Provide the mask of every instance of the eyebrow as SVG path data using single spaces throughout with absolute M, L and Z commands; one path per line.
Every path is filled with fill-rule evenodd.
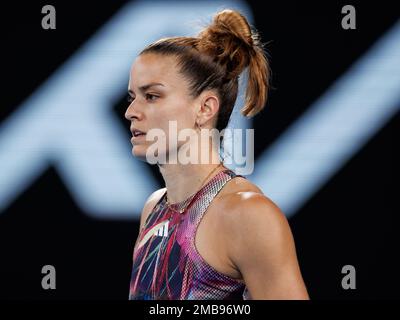
M 140 91 L 143 92 L 150 88 L 154 86 L 164 86 L 163 84 L 159 83 L 150 83 L 145 85 L 144 85 L 140 87 L 139 88 Z M 128 93 L 133 94 L 133 91 L 130 89 L 128 89 Z

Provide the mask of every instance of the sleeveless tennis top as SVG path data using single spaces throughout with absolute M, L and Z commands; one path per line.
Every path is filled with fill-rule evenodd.
M 198 252 L 194 242 L 197 228 L 210 203 L 228 181 L 237 175 L 229 169 L 217 173 L 198 191 L 184 201 L 166 206 L 166 191 L 152 210 L 138 236 L 134 250 L 129 296 L 129 300 L 236 300 L 249 299 L 249 295 L 244 283 L 219 272 L 206 262 Z M 186 210 L 183 214 L 178 211 L 186 206 Z

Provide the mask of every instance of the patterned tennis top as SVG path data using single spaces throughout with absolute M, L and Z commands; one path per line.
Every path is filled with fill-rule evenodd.
M 237 176 L 230 168 L 218 173 L 207 182 L 201 189 L 184 201 L 166 206 L 166 191 L 152 210 L 138 236 L 134 250 L 129 296 L 129 300 L 234 300 L 249 299 L 249 294 L 243 282 L 221 273 L 215 269 L 204 260 L 197 250 L 194 241 L 197 228 L 210 203 L 228 181 Z M 178 211 L 187 206 L 186 211 L 182 214 Z

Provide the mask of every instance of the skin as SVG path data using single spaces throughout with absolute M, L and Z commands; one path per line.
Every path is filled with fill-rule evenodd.
M 210 266 L 222 273 L 245 283 L 252 299 L 310 299 L 299 268 L 293 236 L 288 222 L 285 216 L 274 202 L 262 193 L 258 187 L 244 178 L 237 177 L 227 182 L 211 203 L 199 225 L 195 237 L 195 244 L 199 253 Z M 145 132 L 153 128 L 159 128 L 165 131 L 168 137 L 168 120 L 178 120 L 178 131 L 187 128 L 196 128 L 196 122 L 201 124 L 202 128 L 214 128 L 219 108 L 218 95 L 211 90 L 206 90 L 197 97 L 190 97 L 187 80 L 179 72 L 174 57 L 147 53 L 138 57 L 132 65 L 128 90 L 134 98 L 127 110 L 125 116 L 131 122 L 131 126 Z M 142 211 L 140 223 L 141 228 L 159 199 L 168 189 L 168 198 L 171 203 L 182 201 L 194 193 L 205 183 L 225 167 L 220 167 L 205 181 L 208 174 L 216 167 L 216 163 L 196 164 L 181 164 L 157 164 L 167 187 L 155 191 L 147 200 Z M 142 139 L 133 141 L 132 154 L 145 162 L 146 151 L 152 142 Z M 211 154 L 212 159 L 218 159 L 218 151 L 210 142 L 204 146 Z M 164 151 L 167 156 L 170 148 L 182 149 L 184 142 L 171 146 L 167 145 Z M 161 83 L 163 86 L 153 86 L 142 92 L 139 88 L 150 83 Z
M 153 54 L 143 54 L 136 59 L 131 69 L 128 91 L 134 99 L 129 106 L 125 114 L 126 119 L 131 121 L 131 126 L 145 132 L 155 128 L 161 129 L 166 133 L 167 143 L 169 139 L 169 120 L 177 121 L 178 131 L 188 128 L 195 130 L 197 121 L 203 128 L 213 128 L 219 107 L 218 98 L 215 92 L 206 91 L 194 99 L 190 95 L 186 80 L 177 70 L 175 58 L 170 56 L 160 56 Z M 182 201 L 198 189 L 204 179 L 219 161 L 218 151 L 213 146 L 208 146 L 212 161 L 208 164 L 195 165 L 169 164 L 158 165 L 168 190 L 168 197 L 171 203 Z M 143 138 L 133 143 L 132 154 L 140 160 L 146 161 L 146 152 L 153 141 L 147 141 Z M 181 148 L 185 142 L 180 142 L 177 146 L 167 144 L 166 149 L 159 152 L 168 154 L 168 149 Z M 151 83 L 162 83 L 164 86 L 154 86 L 143 92 L 139 88 Z M 201 156 L 202 150 L 198 155 Z

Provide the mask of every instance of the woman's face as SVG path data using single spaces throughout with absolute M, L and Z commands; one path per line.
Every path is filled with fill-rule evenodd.
M 131 100 L 130 104 L 127 109 L 125 116 L 131 123 L 130 128 L 132 132 L 135 128 L 147 134 L 136 137 L 132 136 L 131 141 L 133 145 L 132 154 L 142 160 L 146 160 L 146 150 L 158 140 L 146 141 L 146 137 L 150 137 L 149 131 L 153 129 L 160 129 L 165 134 L 166 142 L 165 147 L 158 149 L 156 155 L 159 156 L 163 153 L 168 157 L 168 150 L 178 149 L 184 142 L 173 142 L 169 143 L 169 136 L 176 130 L 169 130 L 170 126 L 170 121 L 175 121 L 177 133 L 186 128 L 195 129 L 196 114 L 195 112 L 196 100 L 190 96 L 187 81 L 179 72 L 176 62 L 176 58 L 172 56 L 167 56 L 150 53 L 145 53 L 136 58 L 131 68 L 128 90 Z

